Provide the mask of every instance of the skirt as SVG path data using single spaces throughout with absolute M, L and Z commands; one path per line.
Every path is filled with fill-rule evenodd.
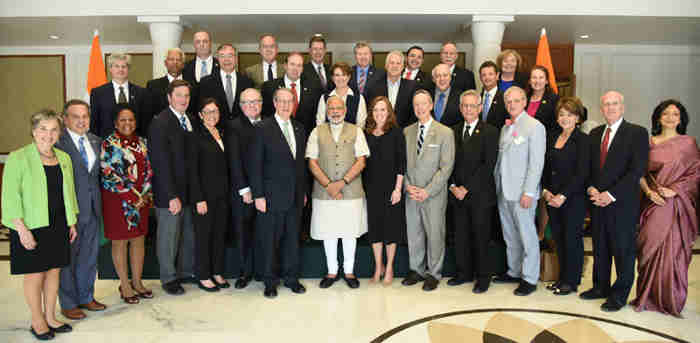
M 70 265 L 70 243 L 69 230 L 64 220 L 62 225 L 56 225 L 40 228 L 30 230 L 37 244 L 33 250 L 29 250 L 25 249 L 20 240 L 19 235 L 15 230 L 10 229 L 10 264 L 11 274 L 15 275 L 44 272 L 56 268 L 62 268 Z

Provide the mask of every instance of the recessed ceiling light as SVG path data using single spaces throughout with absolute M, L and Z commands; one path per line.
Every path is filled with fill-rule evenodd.
M 60 37 L 59 36 L 54 34 L 50 34 L 48 37 L 49 39 L 56 40 L 60 39 Z
M 581 37 L 579 38 L 584 39 L 588 39 L 590 36 L 586 34 L 584 34 L 579 36 Z

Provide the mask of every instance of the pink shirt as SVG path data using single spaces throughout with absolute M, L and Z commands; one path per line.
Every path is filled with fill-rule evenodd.
M 530 101 L 527 108 L 527 112 L 531 117 L 535 117 L 535 115 L 541 103 L 541 99 L 540 101 Z

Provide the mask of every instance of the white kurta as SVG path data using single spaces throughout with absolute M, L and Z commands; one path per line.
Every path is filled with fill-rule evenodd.
M 312 199 L 312 213 L 310 229 L 311 237 L 317 240 L 323 240 L 337 238 L 356 238 L 367 232 L 367 220 L 366 201 L 364 197 L 359 199 L 337 200 L 330 200 Z M 306 152 L 306 158 L 318 159 L 319 152 L 317 128 L 313 129 L 308 140 Z M 355 143 L 355 157 L 371 155 L 362 129 L 357 127 L 357 137 Z M 337 142 L 342 130 L 344 124 L 338 125 L 330 125 L 333 139 Z

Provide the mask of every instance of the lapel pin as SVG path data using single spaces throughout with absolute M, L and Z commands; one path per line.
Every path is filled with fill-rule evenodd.
M 475 132 L 475 134 L 478 134 L 480 132 L 479 129 L 476 129 Z
M 546 100 L 542 100 L 542 103 L 545 104 L 548 102 Z

